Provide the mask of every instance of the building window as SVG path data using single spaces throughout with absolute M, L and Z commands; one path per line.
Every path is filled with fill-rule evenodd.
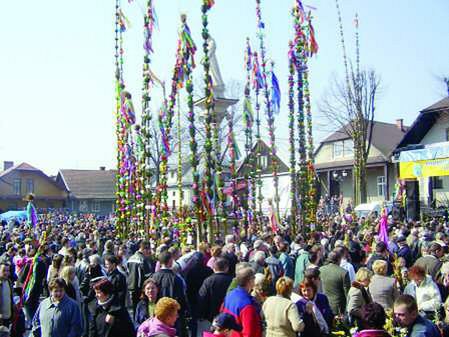
M 443 189 L 443 179 L 440 177 L 431 177 L 432 181 L 432 188 L 435 189 Z
M 100 201 L 96 200 L 94 200 L 92 206 L 92 211 L 95 212 L 99 212 L 100 210 Z
M 21 179 L 14 179 L 13 184 L 13 191 L 14 195 L 21 195 Z
M 446 127 L 445 134 L 446 141 L 449 141 L 449 128 L 447 128 Z
M 377 179 L 377 192 L 378 196 L 383 197 L 385 197 L 386 184 L 385 181 L 385 176 L 378 176 Z
M 176 191 L 173 191 L 173 197 L 176 197 Z
M 259 164 L 261 168 L 262 169 L 266 169 L 268 166 L 268 160 L 267 156 L 263 155 L 259 157 L 259 159 L 260 157 Z
M 337 142 L 333 143 L 333 158 L 336 158 L 343 157 L 343 142 Z
M 349 157 L 353 155 L 353 151 L 354 145 L 352 139 L 347 140 L 335 142 L 333 144 L 333 158 L 336 158 Z
M 26 185 L 27 189 L 27 193 L 34 193 L 34 183 L 33 179 L 27 179 Z
M 352 139 L 348 139 L 348 140 L 343 141 L 343 155 L 344 157 L 348 157 L 353 156 L 354 146 L 353 140 Z
M 175 170 L 171 170 L 170 173 L 170 178 L 173 179 L 174 179 L 176 175 L 176 171 Z

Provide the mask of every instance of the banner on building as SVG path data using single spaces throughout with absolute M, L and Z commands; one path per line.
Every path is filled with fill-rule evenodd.
M 429 160 L 425 160 L 410 162 L 400 162 L 400 179 L 411 179 L 424 177 L 445 176 L 449 176 L 449 158 L 442 158 L 440 159 Z

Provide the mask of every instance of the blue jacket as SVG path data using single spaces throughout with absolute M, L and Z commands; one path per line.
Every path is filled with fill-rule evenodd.
M 290 277 L 288 278 L 294 279 L 295 275 L 295 267 L 292 259 L 287 253 L 283 252 L 280 256 L 279 259 L 283 267 L 285 276 Z
M 81 337 L 83 330 L 83 325 L 81 317 L 81 313 L 77 303 L 65 295 L 61 301 L 57 304 L 52 303 L 50 297 L 43 300 L 40 304 L 32 322 L 33 327 L 32 330 L 33 336 L 50 337 Z
M 419 315 L 418 316 L 413 325 L 408 329 L 406 337 L 440 337 L 441 335 L 438 329 L 435 324 L 434 324 L 429 320 Z

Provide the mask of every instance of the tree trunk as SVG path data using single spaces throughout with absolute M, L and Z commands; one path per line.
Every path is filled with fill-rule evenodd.
M 362 203 L 366 203 L 367 201 L 367 179 L 366 164 L 361 167 L 360 174 L 360 202 Z

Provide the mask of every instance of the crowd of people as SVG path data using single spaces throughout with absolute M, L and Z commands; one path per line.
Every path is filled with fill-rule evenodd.
M 315 227 L 305 227 L 295 237 L 286 223 L 275 234 L 269 225 L 250 226 L 240 233 L 238 229 L 212 242 L 197 242 L 193 245 L 182 244 L 169 226 L 150 239 L 131 233 L 123 240 L 115 232 L 114 217 L 99 218 L 92 215 L 72 215 L 62 212 L 51 212 L 41 216 L 35 229 L 25 223 L 2 223 L 0 227 L 0 336 L 82 337 L 195 337 L 199 336 L 266 337 L 294 336 L 319 337 L 354 334 L 358 337 L 385 337 L 389 336 L 426 337 L 449 336 L 449 264 L 446 260 L 449 244 L 449 229 L 443 220 L 431 219 L 427 222 L 401 221 L 389 217 L 388 222 L 388 241 L 378 237 L 378 219 L 357 219 L 353 216 L 335 214 L 321 217 Z

